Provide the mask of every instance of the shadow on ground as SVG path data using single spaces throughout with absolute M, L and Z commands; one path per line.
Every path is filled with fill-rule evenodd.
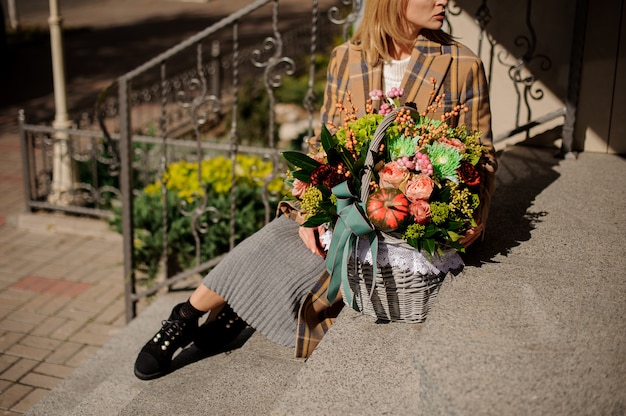
M 496 176 L 496 190 L 491 206 L 485 240 L 469 249 L 464 258 L 466 265 L 478 267 L 482 264 L 497 261 L 496 256 L 506 256 L 513 248 L 530 239 L 532 231 L 548 212 L 533 211 L 533 203 L 536 197 L 559 177 L 559 173 L 554 169 L 560 161 L 559 148 L 554 145 L 555 138 L 560 137 L 561 126 L 532 137 L 516 146 L 511 146 L 498 154 L 499 166 Z
M 225 345 L 219 345 L 209 349 L 205 348 L 200 348 L 193 343 L 176 355 L 172 361 L 169 373 L 174 372 L 184 367 L 197 362 L 223 353 L 227 354 L 242 347 L 250 338 L 254 334 L 255 330 L 251 327 L 247 327 L 231 342 Z

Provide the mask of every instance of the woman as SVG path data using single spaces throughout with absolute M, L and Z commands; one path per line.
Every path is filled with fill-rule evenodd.
M 311 353 L 340 310 L 342 303 L 328 304 L 325 295 L 328 278 L 319 237 L 321 230 L 299 227 L 297 211 L 286 209 L 285 213 L 239 245 L 209 273 L 187 302 L 177 305 L 158 333 L 142 348 L 135 365 L 135 375 L 142 379 L 151 379 L 167 374 L 174 351 L 191 343 L 198 332 L 198 318 L 211 310 L 208 327 L 215 327 L 211 337 L 227 337 L 245 321 L 272 341 L 289 346 L 296 344 L 296 356 L 306 357 Z M 435 94 L 445 93 L 443 110 L 448 111 L 458 104 L 464 104 L 469 110 L 460 116 L 458 123 L 483 132 L 482 143 L 492 150 L 488 91 L 482 63 L 468 48 L 455 42 L 441 30 L 448 0 L 378 0 L 366 2 L 362 21 L 352 40 L 336 48 L 331 55 L 321 121 L 341 125 L 335 104 L 344 100 L 350 91 L 352 102 L 361 106 L 361 116 L 369 92 L 375 89 L 387 91 L 393 87 L 404 87 L 403 101 L 416 103 L 418 109 L 424 109 L 434 100 L 432 79 L 436 79 Z M 482 183 L 481 200 L 483 205 L 477 227 L 469 231 L 461 242 L 466 245 L 473 243 L 483 232 L 494 184 L 494 173 L 497 166 L 493 152 L 481 163 Z M 195 338 L 196 344 L 202 345 L 206 340 Z

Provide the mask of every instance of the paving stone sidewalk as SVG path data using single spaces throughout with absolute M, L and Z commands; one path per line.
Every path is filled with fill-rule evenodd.
M 16 133 L 4 132 L 0 137 L 0 244 L 0 415 L 16 415 L 24 413 L 107 342 L 125 323 L 122 276 L 123 272 L 121 237 L 105 229 L 105 223 L 96 220 L 74 219 L 72 223 L 76 230 L 83 230 L 83 235 L 76 234 L 69 228 L 62 229 L 54 216 L 25 215 L 22 191 L 19 141 Z

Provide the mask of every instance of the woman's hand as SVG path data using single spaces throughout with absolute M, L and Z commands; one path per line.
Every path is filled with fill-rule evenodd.
M 470 229 L 465 233 L 464 237 L 458 241 L 466 248 L 476 241 L 482 234 L 484 228 L 482 222 L 479 220 L 477 220 L 477 226 Z
M 325 258 L 326 254 L 321 244 L 320 237 L 326 232 L 326 228 L 323 226 L 319 226 L 315 228 L 305 227 L 299 226 L 299 235 L 302 240 L 306 246 L 308 248 L 315 254 L 319 255 L 320 257 Z

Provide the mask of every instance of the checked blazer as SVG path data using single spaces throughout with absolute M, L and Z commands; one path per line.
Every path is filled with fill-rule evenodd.
M 478 57 L 465 46 L 459 43 L 441 44 L 421 35 L 416 40 L 401 86 L 405 93 L 400 99 L 402 104 L 409 102 L 416 104 L 418 111 L 423 113 L 439 94 L 445 94 L 442 107 L 437 114 L 450 111 L 459 104 L 468 107 L 468 112 L 462 112 L 457 119 L 447 122 L 454 125 L 465 125 L 471 130 L 482 131 L 481 143 L 490 150 L 488 156 L 481 160 L 478 167 L 481 173 L 481 221 L 486 224 L 491 198 L 495 189 L 495 172 L 497 165 L 492 143 L 491 118 L 488 87 L 482 63 Z M 343 124 L 342 115 L 337 109 L 336 103 L 347 104 L 348 92 L 359 116 L 364 114 L 366 101 L 371 90 L 383 88 L 383 65 L 369 66 L 359 48 L 348 42 L 335 48 L 330 56 L 324 100 L 321 112 L 322 122 L 339 126 Z M 308 357 L 330 327 L 341 309 L 341 300 L 330 306 L 326 297 L 329 280 L 327 271 L 319 279 L 300 307 L 295 351 L 296 357 Z

